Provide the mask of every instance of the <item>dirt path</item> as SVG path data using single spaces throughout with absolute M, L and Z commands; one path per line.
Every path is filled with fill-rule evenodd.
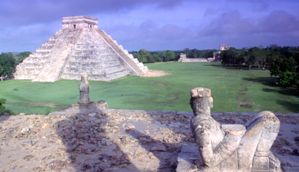
M 164 71 L 160 70 L 147 70 L 149 71 L 142 76 L 143 77 L 160 77 L 170 75 L 170 74 Z

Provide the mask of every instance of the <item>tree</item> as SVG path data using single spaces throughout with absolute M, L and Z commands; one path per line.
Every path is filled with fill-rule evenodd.
M 5 114 L 10 114 L 11 112 L 5 108 L 4 103 L 5 105 L 6 101 L 5 99 L 0 99 L 0 115 Z
M 270 69 L 270 75 L 277 78 L 279 85 L 284 87 L 297 86 L 299 89 L 299 47 L 281 47 L 273 45 L 266 48 L 256 47 L 245 49 L 246 48 L 240 49 L 231 48 L 221 52 L 222 62 L 223 65 L 233 65 L 239 67 L 247 66 L 250 70 L 253 66 L 261 69 Z
M 12 53 L 4 53 L 0 54 L 0 77 L 4 77 L 6 80 L 6 78 L 10 78 L 12 77 L 15 70 L 16 62 L 16 61 Z
M 163 56 L 163 61 L 172 61 L 176 59 L 176 56 L 174 52 L 169 50 L 162 52 Z
M 155 61 L 153 58 L 153 57 L 147 50 L 143 49 L 142 49 L 138 51 L 136 55 L 139 61 L 143 62 L 144 63 L 151 63 Z
M 296 62 L 293 57 L 288 57 L 290 58 L 281 55 L 279 56 L 274 56 L 271 65 L 270 72 L 272 76 L 279 76 L 281 73 L 289 71 L 290 72 L 294 72 L 295 74 L 297 66 L 296 63 Z
M 0 114 L 2 111 L 3 113 L 5 109 L 4 105 L 6 101 L 5 99 L 0 99 Z
M 286 71 L 279 74 L 279 83 L 282 87 L 286 87 L 291 86 L 294 84 L 296 84 L 297 74 L 294 72 Z
M 247 60 L 247 64 L 249 69 L 251 69 L 251 67 L 255 65 L 256 61 L 256 57 L 253 55 L 249 55 L 248 59 Z
M 236 64 L 236 60 L 238 55 L 235 49 L 234 48 L 230 48 L 230 49 L 223 51 L 221 53 L 222 64 L 227 65 L 232 64 Z
M 32 53 L 27 51 L 26 52 L 22 52 L 16 55 L 16 64 L 19 64 L 20 63 Z

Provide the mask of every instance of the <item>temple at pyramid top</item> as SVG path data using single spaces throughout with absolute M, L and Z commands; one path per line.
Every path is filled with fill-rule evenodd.
M 63 17 L 62 22 L 63 25 L 61 26 L 64 28 L 75 28 L 73 29 L 80 28 L 97 28 L 98 20 L 95 18 L 88 17 L 84 16 L 72 16 L 68 17 Z
M 60 79 L 72 79 L 79 80 L 82 74 L 87 74 L 90 80 L 95 80 L 108 81 L 128 75 L 132 75 L 143 76 L 149 69 L 141 63 L 119 44 L 109 35 L 97 27 L 98 20 L 94 18 L 82 16 L 72 16 L 70 17 L 63 17 L 62 22 L 62 28 L 58 31 L 46 42 L 20 64 L 17 67 L 14 75 L 15 79 L 26 79 L 34 81 L 47 82 L 53 82 Z

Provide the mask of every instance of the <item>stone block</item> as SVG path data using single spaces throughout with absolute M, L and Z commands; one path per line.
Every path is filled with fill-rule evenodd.
M 179 172 L 195 172 L 199 170 L 196 164 L 196 162 L 200 162 L 201 161 L 199 151 L 197 144 L 193 143 L 183 143 L 181 149 L 180 153 L 178 155 L 177 163 L 177 167 L 176 171 Z

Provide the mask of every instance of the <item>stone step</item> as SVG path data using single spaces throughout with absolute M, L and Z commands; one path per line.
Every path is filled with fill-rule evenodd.
M 66 65 L 64 70 L 67 71 L 76 71 L 80 70 L 93 71 L 100 71 L 104 70 L 109 73 L 110 72 L 112 73 L 120 70 L 124 70 L 125 68 L 120 64 L 116 64 L 110 65 L 112 64 L 95 63 L 80 63 L 68 62 L 70 63 Z M 96 69 L 98 70 L 93 70 Z
M 135 64 L 139 61 L 136 59 L 135 61 L 133 57 L 133 59 L 128 56 L 128 53 L 125 53 L 123 47 L 121 46 L 114 40 L 108 35 L 104 32 L 100 30 L 97 30 L 97 31 L 102 38 L 106 40 L 109 45 L 122 57 L 126 64 L 126 65 L 130 67 L 132 71 L 134 71 L 135 74 L 140 75 L 144 73 L 144 71 L 137 66 L 139 65 Z
M 46 49 L 50 49 L 54 46 L 54 42 L 45 42 L 47 43 L 43 43 L 41 47 L 43 50 L 43 48 Z
M 73 61 L 74 60 L 69 61 L 67 65 L 72 66 L 79 66 L 83 64 L 84 64 L 92 66 L 90 67 L 95 66 L 109 67 L 118 66 L 122 64 L 118 61 L 107 61 L 93 60 L 94 59 L 86 61 L 82 61 L 84 60 L 78 61 L 79 60 Z
M 64 77 L 68 77 L 81 79 L 80 78 L 82 72 L 81 71 L 73 72 L 67 71 L 69 72 L 65 72 L 61 75 Z M 89 77 L 94 76 L 100 77 L 105 75 L 104 71 L 100 72 L 94 73 L 89 72 L 85 72 L 87 73 Z
M 35 51 L 38 53 L 46 53 L 44 52 L 48 53 L 52 50 L 49 49 L 40 48 Z
M 103 51 L 112 52 L 111 50 L 107 49 L 107 47 L 101 46 L 96 46 L 92 47 L 88 46 L 82 46 L 80 47 L 76 46 L 74 50 L 76 51 L 80 51 L 78 52 L 83 51 L 95 51 L 95 50 L 99 51 Z
M 131 73 L 127 70 L 124 70 L 120 71 L 112 73 L 106 74 L 106 77 L 109 79 L 107 80 L 111 80 L 123 77 L 128 75 Z
M 129 74 L 129 72 L 125 70 L 121 70 L 123 71 L 119 71 L 112 73 L 106 73 L 103 71 L 100 73 L 96 73 L 88 72 L 88 76 L 90 80 L 97 80 L 104 81 L 108 81 L 121 77 L 125 76 Z M 61 77 L 63 79 L 74 79 L 79 80 L 81 75 L 79 74 L 81 73 L 73 73 L 67 72 L 69 73 L 63 73 Z
M 121 71 L 126 70 L 123 66 L 117 65 L 119 66 L 107 67 L 104 68 L 106 73 L 109 74 Z
M 66 61 L 69 56 L 68 55 L 74 43 L 80 34 L 82 30 L 77 30 L 73 31 L 68 31 L 61 33 L 64 35 L 57 39 L 57 43 L 53 48 L 51 52 L 51 60 L 47 63 L 45 64 L 43 68 L 38 75 L 33 81 L 42 81 L 53 82 L 60 78 L 59 77 L 59 76 L 61 72 L 62 71 Z

